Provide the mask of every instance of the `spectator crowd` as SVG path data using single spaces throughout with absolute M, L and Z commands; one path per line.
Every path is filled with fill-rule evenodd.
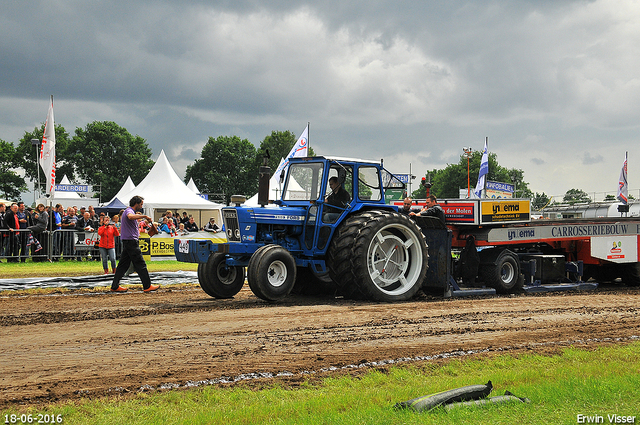
M 79 208 L 70 206 L 65 210 L 61 204 L 57 204 L 53 207 L 45 207 L 42 203 L 33 208 L 26 206 L 23 201 L 6 205 L 0 202 L 0 259 L 6 258 L 7 262 L 25 262 L 30 256 L 33 261 L 58 261 L 62 259 L 69 260 L 96 259 L 102 258 L 105 274 L 110 261 L 113 271 L 116 254 L 120 253 L 119 240 L 120 218 L 124 210 L 112 216 L 107 213 L 96 213 L 93 206 Z M 184 212 L 180 215 L 167 210 L 162 216 L 160 223 L 152 223 L 158 231 L 174 236 L 179 236 L 202 231 L 216 233 L 222 230 L 212 217 L 204 227 L 199 227 L 193 217 Z M 149 232 L 151 224 L 141 219 L 139 223 L 141 233 Z

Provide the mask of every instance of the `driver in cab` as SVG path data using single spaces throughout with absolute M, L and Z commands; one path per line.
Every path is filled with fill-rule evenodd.
M 350 200 L 350 196 L 348 192 L 338 183 L 338 178 L 334 176 L 329 179 L 329 186 L 331 189 L 331 193 L 325 197 L 325 203 L 329 205 L 337 207 L 341 209 L 332 208 L 327 206 L 326 212 L 337 213 L 341 213 L 342 209 L 346 208 Z

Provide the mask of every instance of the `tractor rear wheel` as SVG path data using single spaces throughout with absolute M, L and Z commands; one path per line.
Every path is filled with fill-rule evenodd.
M 292 290 L 296 279 L 296 265 L 295 260 L 291 254 L 284 248 L 278 245 L 267 245 L 254 252 L 249 262 L 248 269 L 248 274 L 249 286 L 256 296 L 267 301 L 279 301 L 286 297 Z
M 390 302 L 407 300 L 414 296 L 423 284 L 428 265 L 427 258 L 427 247 L 421 231 L 415 223 L 404 215 L 394 212 L 379 212 L 381 213 L 369 219 L 360 230 L 355 240 L 351 258 L 354 279 L 361 292 L 370 300 Z
M 352 270 L 351 260 L 353 247 L 358 234 L 365 224 L 375 216 L 380 215 L 380 211 L 366 211 L 349 217 L 342 222 L 335 232 L 327 252 L 327 267 L 331 278 L 340 292 L 344 295 L 349 297 L 354 295 L 358 290 Z
M 207 294 L 216 298 L 231 298 L 239 292 L 244 284 L 245 276 L 244 267 L 226 265 L 226 256 L 221 253 L 212 253 L 204 266 L 199 274 L 205 279 L 199 279 L 200 285 Z

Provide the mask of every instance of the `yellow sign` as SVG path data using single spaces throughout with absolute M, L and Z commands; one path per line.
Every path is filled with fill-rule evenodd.
M 146 261 L 150 260 L 151 253 L 150 246 L 150 239 L 147 233 L 141 233 L 139 239 L 139 246 L 144 259 Z
M 145 239 L 145 242 L 147 242 L 148 249 L 151 256 L 174 256 L 174 238 L 164 237 L 153 237 L 149 239 Z M 215 243 L 224 243 L 227 241 L 224 237 L 220 238 L 211 237 L 213 238 L 206 238 L 211 240 Z M 145 252 L 143 248 L 142 237 L 140 244 L 144 256 Z M 187 239 L 189 238 L 183 237 L 178 237 L 178 239 Z M 193 238 L 196 239 L 205 239 L 203 238 Z
M 481 200 L 481 224 L 505 222 L 526 222 L 530 221 L 530 200 Z

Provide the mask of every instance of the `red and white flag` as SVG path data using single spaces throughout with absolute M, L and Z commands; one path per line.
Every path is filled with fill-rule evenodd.
M 273 175 L 279 179 L 282 172 L 289 164 L 289 159 L 295 157 L 304 157 L 308 156 L 308 142 L 309 124 L 308 124 L 296 142 L 287 156 L 286 160 L 280 162 L 278 167 Z
M 627 170 L 627 152 L 625 152 L 625 158 L 623 166 L 620 174 L 618 186 L 617 197 L 623 204 L 628 204 L 628 193 Z
M 55 143 L 55 129 L 53 109 L 53 95 L 52 95 L 45 126 L 40 155 L 40 165 L 43 170 L 45 175 L 46 193 L 52 195 L 55 191 L 55 178 L 56 166 Z

